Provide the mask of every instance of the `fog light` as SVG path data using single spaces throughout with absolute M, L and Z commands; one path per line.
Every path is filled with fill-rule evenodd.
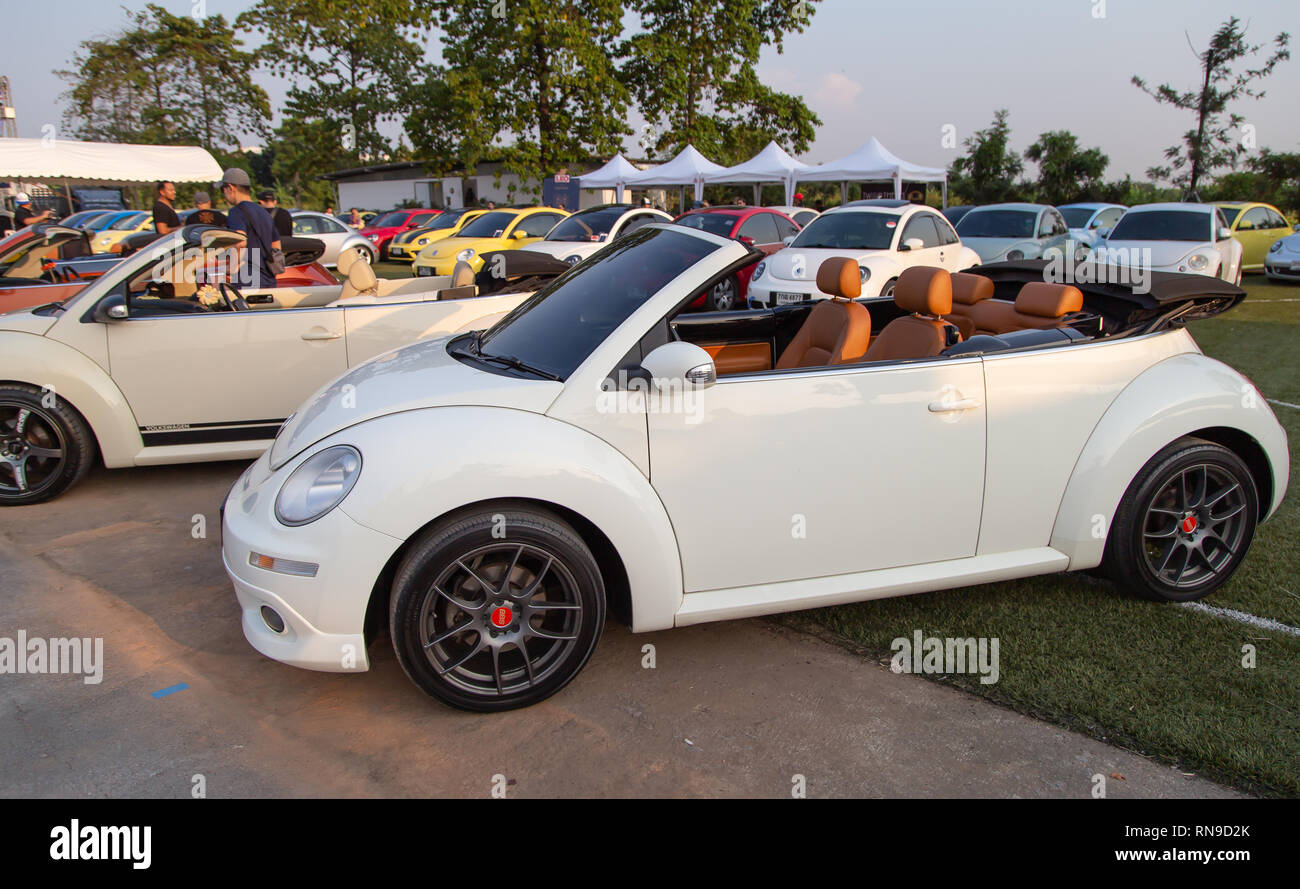
M 294 576 L 309 577 L 315 577 L 319 567 L 316 563 L 311 563 L 272 557 L 254 552 L 250 552 L 249 561 L 250 565 L 266 570 Z
M 260 607 L 260 613 L 267 626 L 274 632 L 278 634 L 283 634 L 285 630 L 285 623 L 282 617 L 273 609 L 266 605 Z

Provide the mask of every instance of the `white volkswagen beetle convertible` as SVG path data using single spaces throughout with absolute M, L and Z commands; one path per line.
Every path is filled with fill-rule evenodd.
M 0 316 L 0 506 L 32 503 L 58 496 L 84 476 L 98 452 L 108 468 L 255 457 L 265 449 L 288 413 L 320 385 L 368 358 L 423 337 L 485 327 L 522 301 L 522 292 L 477 297 L 471 273 L 466 286 L 455 287 L 448 276 L 384 282 L 351 250 L 338 260 L 347 278 L 339 285 L 240 291 L 225 282 L 232 249 L 244 245 L 243 234 L 209 226 L 187 226 L 125 259 L 66 300 Z
M 844 258 L 823 261 L 816 282 L 832 299 L 757 310 L 688 314 L 693 298 L 755 257 L 743 243 L 680 226 L 653 224 L 621 239 L 560 275 L 485 332 L 426 341 L 378 356 L 325 386 L 287 421 L 270 449 L 235 483 L 223 505 L 223 557 L 241 606 L 243 631 L 256 650 L 286 663 L 326 671 L 366 670 L 371 640 L 386 628 L 404 671 L 424 691 L 458 707 L 494 711 L 537 702 L 569 683 L 593 653 L 609 610 L 637 632 L 1102 566 L 1122 588 L 1158 600 L 1195 600 L 1220 586 L 1244 558 L 1257 524 L 1277 509 L 1289 480 L 1285 432 L 1247 378 L 1202 354 L 1180 321 L 1229 309 L 1245 295 L 1231 284 L 1199 276 L 1155 275 L 1149 294 L 1108 285 L 1045 284 L 1043 261 L 982 268 L 978 275 L 915 267 L 901 274 L 893 297 L 861 301 L 857 264 Z M 954 321 L 984 304 L 974 335 L 962 340 Z

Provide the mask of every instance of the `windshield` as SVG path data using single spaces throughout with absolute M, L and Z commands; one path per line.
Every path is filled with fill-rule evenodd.
M 1204 242 L 1211 239 L 1210 215 L 1205 212 L 1170 210 L 1129 212 L 1118 222 L 1112 231 L 1109 240 L 1118 241 L 1135 240 Z
M 969 212 L 956 225 L 957 233 L 964 238 L 1032 238 L 1035 234 L 1035 226 L 1038 215 L 1036 211 L 1013 210 L 976 210 Z
M 897 215 L 872 212 L 847 211 L 822 214 L 807 225 L 792 242 L 791 247 L 878 250 L 888 250 L 898 225 Z
M 133 229 L 145 220 L 145 213 L 136 213 L 123 218 L 112 224 L 109 228 L 115 231 L 124 231 Z
M 1234 207 L 1220 206 L 1219 209 L 1224 215 L 1229 226 L 1233 225 L 1238 216 L 1240 215 L 1244 208 L 1240 207 Z
M 1096 211 L 1088 208 L 1060 208 L 1060 211 L 1064 217 L 1068 227 L 1072 228 L 1081 229 L 1086 227 L 1089 221 Z
M 370 222 L 368 226 L 377 228 L 390 227 L 397 227 L 405 224 L 407 214 L 403 212 L 390 212 Z
M 719 249 L 718 245 L 700 237 L 665 228 L 646 227 L 614 242 L 535 293 L 482 336 L 479 346 L 482 354 L 516 359 L 562 379 L 567 378 L 601 342 L 646 301 L 698 261 Z
M 454 227 L 457 222 L 461 219 L 466 211 L 449 210 L 442 213 L 432 219 L 428 220 L 422 227 L 425 231 L 439 230 Z
M 105 230 L 110 225 L 122 216 L 117 213 L 108 213 L 82 224 L 82 227 L 87 230 L 96 232 Z
M 503 232 L 515 218 L 517 214 L 501 211 L 492 211 L 484 214 L 473 220 L 460 230 L 458 237 L 477 238 L 488 238 L 497 237 L 499 232 Z
M 677 224 L 722 236 L 729 237 L 736 220 L 736 216 L 729 214 L 707 213 L 690 213 L 676 220 Z
M 609 234 L 615 224 L 629 208 L 625 207 L 613 207 L 581 211 L 566 218 L 557 224 L 546 236 L 546 241 L 585 242 L 600 241 Z

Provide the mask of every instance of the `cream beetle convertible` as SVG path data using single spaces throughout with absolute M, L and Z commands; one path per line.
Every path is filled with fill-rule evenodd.
M 653 223 L 565 271 L 485 332 L 422 342 L 378 356 L 325 386 L 287 421 L 270 449 L 234 485 L 223 506 L 223 554 L 251 645 L 273 659 L 321 671 L 366 671 L 368 643 L 385 627 L 407 676 L 426 692 L 463 709 L 498 710 L 530 704 L 557 692 L 581 670 L 598 642 L 608 609 L 638 632 L 1100 566 L 1124 589 L 1159 600 L 1195 600 L 1222 585 L 1244 557 L 1257 524 L 1277 509 L 1289 479 L 1285 435 L 1263 398 L 1241 374 L 1201 353 L 1180 320 L 1218 313 L 1245 297 L 1234 285 L 1198 276 L 1154 275 L 1150 294 L 1115 285 L 1046 284 L 1042 261 L 981 267 L 978 275 L 915 267 L 901 275 L 893 297 L 859 301 L 860 276 L 852 259 L 827 259 L 816 274 L 831 299 L 759 310 L 690 314 L 684 311 L 698 294 L 756 257 L 743 243 L 678 226 Z
M 346 278 L 337 286 L 284 287 L 242 292 L 227 283 L 203 284 L 225 278 L 232 249 L 244 245 L 243 235 L 224 228 L 185 226 L 125 259 L 68 299 L 0 316 L 0 506 L 32 503 L 58 496 L 85 475 L 98 451 L 108 468 L 255 457 L 264 451 L 288 413 L 323 383 L 372 356 L 424 337 L 485 327 L 519 304 L 526 294 L 502 293 L 480 297 L 467 268 L 458 282 L 449 277 L 381 282 L 353 250 L 338 259 Z

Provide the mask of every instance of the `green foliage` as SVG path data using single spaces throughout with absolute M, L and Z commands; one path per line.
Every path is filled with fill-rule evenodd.
M 502 159 L 506 171 L 537 181 L 593 155 L 605 157 L 619 150 L 627 130 L 628 93 L 618 78 L 609 48 L 622 31 L 623 4 L 617 0 L 588 0 L 582 3 L 557 3 L 546 0 L 514 0 L 472 4 L 451 0 L 430 0 L 443 36 L 442 49 L 445 66 L 434 70 L 409 92 L 414 110 L 405 127 L 416 152 L 444 170 L 458 161 L 472 167 L 489 154 Z
M 418 39 L 428 26 L 427 3 L 408 0 L 263 0 L 237 18 L 236 26 L 259 33 L 266 41 L 256 50 L 259 63 L 276 75 L 293 79 L 284 111 L 285 118 L 313 125 L 313 133 L 332 132 L 338 140 L 339 153 L 356 162 L 384 157 L 394 148 L 379 129 L 381 123 L 405 116 L 406 82 L 422 61 L 424 47 Z
M 243 45 L 223 16 L 175 16 L 157 4 L 129 14 L 128 26 L 110 38 L 82 41 L 69 69 L 55 72 L 70 85 L 62 96 L 67 103 L 63 127 L 74 136 L 85 140 L 155 144 L 198 144 L 214 152 L 238 147 L 241 134 L 264 135 L 271 108 L 265 91 L 254 83 L 255 56 L 241 49 Z
M 1247 44 L 1239 19 L 1233 17 L 1219 27 L 1204 50 L 1198 54 L 1201 82 L 1197 88 L 1181 91 L 1166 83 L 1152 88 L 1139 76 L 1132 76 L 1132 83 L 1159 102 L 1195 114 L 1196 126 L 1184 133 L 1181 143 L 1167 148 L 1164 154 L 1167 164 L 1151 167 L 1147 174 L 1154 180 L 1168 180 L 1195 193 L 1202 180 L 1224 166 L 1235 168 L 1248 149 L 1243 140 L 1236 135 L 1244 122 L 1242 115 L 1228 111 L 1229 104 L 1241 98 L 1263 98 L 1264 92 L 1253 85 L 1270 75 L 1279 63 L 1290 58 L 1288 33 L 1282 32 L 1273 39 L 1273 52 L 1260 67 L 1234 71 L 1236 63 L 1259 52 L 1263 46 Z
M 1024 187 L 1016 181 L 1023 171 L 1023 163 L 1019 154 L 1010 147 L 1009 110 L 999 108 L 990 127 L 977 131 L 964 141 L 965 155 L 954 160 L 949 169 L 949 192 L 964 203 L 977 204 L 996 203 L 1022 199 Z
M 1102 176 L 1109 161 L 1108 157 L 1097 148 L 1081 149 L 1076 137 L 1067 130 L 1045 132 L 1024 153 L 1024 157 L 1038 165 L 1039 171 L 1036 186 L 1036 198 L 1039 202 L 1056 205 L 1085 200 L 1101 186 Z
M 744 160 L 774 139 L 796 154 L 807 151 L 821 121 L 800 98 L 777 92 L 761 83 L 754 69 L 763 46 L 774 45 L 780 52 L 786 32 L 801 32 L 810 22 L 815 3 L 804 0 L 734 0 L 725 4 L 700 0 L 631 0 L 629 7 L 640 15 L 642 30 L 622 42 L 618 56 L 626 60 L 619 74 L 652 128 L 642 145 L 655 155 L 666 156 L 691 143 L 708 158 L 725 165 Z

